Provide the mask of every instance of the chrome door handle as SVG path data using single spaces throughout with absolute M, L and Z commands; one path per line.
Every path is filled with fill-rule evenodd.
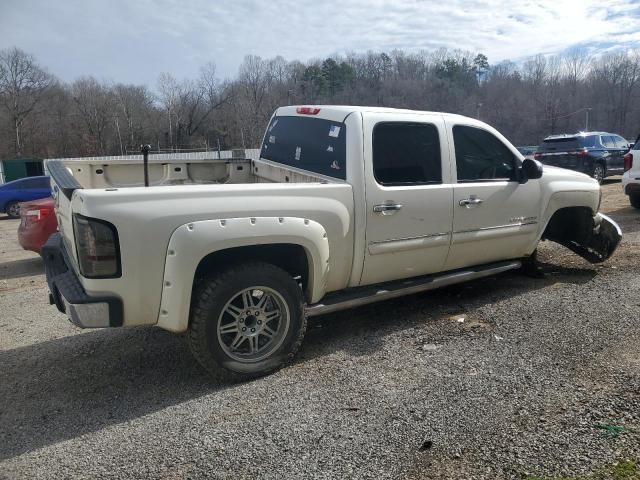
M 473 196 L 467 199 L 463 199 L 458 202 L 461 207 L 465 207 L 469 208 L 469 206 L 479 205 L 479 204 L 483 203 L 483 200 L 479 198 Z
M 376 213 L 382 213 L 383 215 L 395 212 L 396 211 L 401 210 L 403 206 L 402 204 L 379 204 L 373 206 L 373 211 Z

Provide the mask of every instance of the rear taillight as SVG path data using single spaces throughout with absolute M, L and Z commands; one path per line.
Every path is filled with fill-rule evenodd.
M 80 273 L 87 278 L 112 278 L 121 276 L 120 258 L 118 237 L 116 228 L 108 222 L 75 214 L 73 218 L 74 233 Z
M 296 111 L 298 114 L 315 115 L 319 113 L 321 109 L 316 107 L 298 107 L 297 106 Z
M 534 155 L 534 159 L 536 160 L 540 160 L 542 158 L 542 154 L 538 153 L 535 153 Z
M 624 172 L 628 171 L 629 170 L 633 167 L 633 154 L 629 152 L 625 154 L 623 158 L 624 160 Z
M 33 222 L 41 221 L 46 217 L 52 213 L 52 208 L 38 207 L 40 208 L 30 208 L 24 213 L 27 217 L 27 218 Z

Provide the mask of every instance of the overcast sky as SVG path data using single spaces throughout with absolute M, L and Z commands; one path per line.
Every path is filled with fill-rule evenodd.
M 169 72 L 180 78 L 195 77 L 200 67 L 210 61 L 216 62 L 220 78 L 234 77 L 244 55 L 254 54 L 266 57 L 281 55 L 288 60 L 307 60 L 344 52 L 389 51 L 396 48 L 411 52 L 442 47 L 457 48 L 486 53 L 491 64 L 506 59 L 519 60 L 538 53 L 555 53 L 578 45 L 600 51 L 640 46 L 640 2 L 627 0 L 535 1 L 501 0 L 432 0 L 418 1 L 345 0 L 335 1 L 305 0 L 191 0 L 0 0 L 0 49 L 15 46 L 35 55 L 39 62 L 60 78 L 69 82 L 82 75 L 92 75 L 100 79 L 129 83 L 146 83 L 154 88 L 160 72 Z

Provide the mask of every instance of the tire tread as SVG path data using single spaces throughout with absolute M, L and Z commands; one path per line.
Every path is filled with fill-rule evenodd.
M 190 321 L 190 327 L 187 333 L 187 338 L 190 349 L 196 360 L 212 375 L 218 376 L 223 368 L 208 351 L 206 340 L 207 335 L 206 331 L 209 312 L 207 306 L 213 302 L 217 290 L 222 286 L 238 276 L 253 276 L 257 270 L 269 270 L 273 273 L 279 275 L 284 274 L 290 279 L 295 288 L 299 290 L 298 286 L 288 273 L 276 266 L 265 262 L 252 261 L 232 266 L 218 273 L 212 275 L 202 280 L 195 290 L 192 302 L 193 306 Z M 302 343 L 307 327 L 307 319 L 302 301 L 301 292 L 299 296 L 301 314 L 300 327 L 294 342 L 282 361 L 270 368 L 256 373 L 242 373 L 225 370 L 226 374 L 235 380 L 245 380 L 270 374 L 284 367 L 294 358 Z

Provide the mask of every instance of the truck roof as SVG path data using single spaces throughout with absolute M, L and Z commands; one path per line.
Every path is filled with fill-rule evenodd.
M 587 131 L 589 132 L 580 131 L 580 132 L 569 134 L 567 133 L 550 135 L 545 137 L 544 140 L 554 139 L 567 138 L 572 138 L 580 136 L 601 135 L 616 135 L 608 132 L 598 131 Z
M 402 109 L 385 107 L 367 106 L 329 105 L 291 105 L 293 106 L 279 107 L 274 115 L 310 115 L 298 113 L 298 108 L 319 109 L 318 117 L 338 121 L 342 121 L 348 114 L 356 112 L 367 113 L 426 114 L 433 115 L 439 115 L 447 118 L 456 119 L 463 119 L 481 123 L 475 119 L 461 115 L 442 112 L 413 110 L 411 109 Z

